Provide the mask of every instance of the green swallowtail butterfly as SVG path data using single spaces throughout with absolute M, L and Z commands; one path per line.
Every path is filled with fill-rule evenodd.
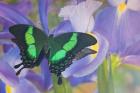
M 58 84 L 60 84 L 62 83 L 61 72 L 65 71 L 65 69 L 71 65 L 73 60 L 78 60 L 90 54 L 93 54 L 97 52 L 88 48 L 86 48 L 97 43 L 97 40 L 91 35 L 85 33 L 77 32 L 69 32 L 60 34 L 56 36 L 51 35 L 47 35 L 42 31 L 38 28 L 30 25 L 20 24 L 16 25 L 15 25 L 9 28 L 10 32 L 11 33 L 16 37 L 11 40 L 16 43 L 20 50 L 20 52 L 22 63 L 15 65 L 15 68 L 19 68 L 22 64 L 23 67 L 17 72 L 17 76 L 21 71 L 22 69 L 27 68 L 32 68 L 40 65 L 42 59 L 45 57 L 48 59 L 49 63 L 49 68 L 50 72 L 56 74 L 58 77 Z

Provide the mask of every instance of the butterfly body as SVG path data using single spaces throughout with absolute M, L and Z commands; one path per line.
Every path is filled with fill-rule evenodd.
M 62 72 L 72 64 L 73 60 L 82 58 L 87 55 L 90 54 L 96 53 L 95 51 L 88 49 L 86 49 L 86 47 L 93 45 L 97 43 L 96 39 L 92 36 L 88 34 L 77 32 L 70 32 L 61 34 L 54 37 L 53 35 L 47 36 L 44 32 L 37 28 L 33 26 L 21 24 L 17 25 L 10 27 L 10 31 L 15 37 L 15 38 L 11 40 L 14 41 L 16 43 L 20 50 L 20 52 L 22 63 L 15 66 L 16 69 L 22 65 L 23 65 L 23 68 L 22 68 L 16 73 L 19 74 L 22 69 L 26 68 L 32 68 L 39 65 L 42 59 L 45 57 L 47 58 L 49 62 L 49 66 L 50 72 L 55 74 L 59 77 L 58 82 L 58 84 L 61 84 L 61 72 Z M 84 52 L 87 51 L 88 50 L 88 52 Z M 80 56 L 78 55 L 81 54 Z

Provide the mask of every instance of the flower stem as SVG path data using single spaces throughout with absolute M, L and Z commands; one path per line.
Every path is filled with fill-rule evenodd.
M 112 70 L 112 66 L 110 56 L 109 58 L 105 59 L 103 63 L 104 64 L 100 64 L 102 65 L 98 68 L 98 92 L 101 93 L 114 93 L 114 86 L 113 81 Z
M 52 78 L 53 82 L 54 93 L 72 93 L 72 89 L 70 84 L 67 79 L 63 78 L 62 77 L 62 81 L 63 81 L 61 85 L 58 85 L 58 77 L 54 74 L 52 74 Z

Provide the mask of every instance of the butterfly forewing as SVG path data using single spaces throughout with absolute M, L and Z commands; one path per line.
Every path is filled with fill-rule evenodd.
M 29 25 L 19 24 L 20 25 L 15 25 L 11 27 L 9 28 L 11 29 L 9 29 L 11 33 L 16 37 L 13 39 L 12 40 L 16 43 L 20 50 L 21 58 L 23 62 L 24 65 L 27 65 L 28 63 L 28 67 L 30 67 L 29 64 L 32 64 L 33 67 L 33 63 L 35 63 L 41 59 L 38 58 L 41 58 L 42 54 L 43 47 L 45 46 L 47 42 L 47 37 L 48 39 L 47 35 L 44 34 L 46 33 L 44 33 L 39 29 L 33 26 Z
M 51 61 L 55 61 L 54 63 L 60 62 L 59 61 L 59 59 L 61 59 L 65 58 L 67 54 L 73 54 L 75 55 L 83 49 L 89 46 L 96 44 L 97 42 L 96 38 L 95 38 L 91 35 L 85 33 L 77 32 L 71 32 L 67 33 L 64 33 L 57 36 L 51 39 L 50 44 L 49 42 L 50 50 L 50 59 Z
M 49 56 L 50 67 L 49 68 L 51 72 L 56 74 L 59 78 L 58 80 L 58 84 L 61 84 L 62 83 L 61 76 L 61 72 L 62 72 L 68 67 L 71 65 L 73 60 L 76 59 L 76 60 L 86 56 L 89 54 L 96 53 L 92 51 L 91 52 L 89 49 L 85 49 L 86 47 L 96 44 L 97 42 L 96 38 L 95 38 L 91 35 L 85 33 L 75 32 L 71 32 L 67 33 L 64 33 L 59 35 L 55 37 L 51 37 L 48 42 L 50 55 Z M 77 55 L 80 53 L 82 55 Z M 89 50 L 88 52 L 87 50 L 88 50 Z

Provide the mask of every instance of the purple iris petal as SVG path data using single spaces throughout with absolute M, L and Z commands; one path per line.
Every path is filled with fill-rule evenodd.
M 12 48 L 10 48 L 8 52 L 4 54 L 4 57 L 3 55 L 2 60 L 6 61 L 7 62 L 12 66 L 14 66 L 17 60 L 20 60 L 20 52 L 18 48 L 16 47 Z
M 0 39 L 9 39 L 13 38 L 13 35 L 8 32 L 7 32 L 3 31 L 5 32 L 0 32 Z
M 47 64 L 46 60 L 43 60 L 41 64 L 41 67 L 42 73 L 43 74 L 39 75 L 31 71 L 27 71 L 24 77 L 36 86 L 36 89 L 37 87 L 40 91 L 44 91 L 50 88 L 51 84 L 51 79 L 49 70 L 48 66 L 48 62 Z M 3 58 L 3 60 L 11 60 L 9 61 L 8 61 L 11 66 L 14 66 L 15 64 L 19 64 L 18 60 L 20 60 L 20 57 L 19 52 L 20 52 L 18 48 L 11 48 L 5 55 Z
M 28 15 L 31 11 L 33 8 L 32 1 L 30 0 L 18 0 L 20 1 L 12 6 L 15 7 L 17 10 L 18 8 L 18 12 L 19 11 L 24 15 Z
M 24 78 L 20 78 L 20 82 L 19 83 L 15 88 L 15 92 L 13 93 L 41 93 L 41 92 L 37 90 L 36 86 L 35 86 L 29 81 Z
M 66 21 L 63 21 L 60 23 L 59 24 L 52 32 L 55 36 L 56 35 L 63 33 L 70 32 L 74 32 L 74 30 L 69 20 L 64 20 Z
M 2 80 L 8 84 L 12 86 L 14 86 L 18 84 L 18 78 L 15 73 L 14 69 L 6 62 L 8 61 L 0 60 L 0 76 L 1 80 Z
M 140 40 L 137 42 L 133 43 L 126 47 L 128 48 L 124 49 L 121 53 L 121 56 L 125 57 L 123 56 L 134 55 L 140 55 Z
M 48 65 L 47 60 L 44 59 L 41 64 L 41 68 L 42 74 L 38 75 L 31 71 L 29 71 L 25 77 L 27 78 L 25 79 L 27 79 L 33 83 L 33 84 L 37 86 L 37 88 L 38 88 L 42 91 L 48 90 L 51 86 L 52 82 L 51 81 L 51 74 L 50 74 Z
M 0 79 L 0 93 L 6 93 L 5 89 L 5 85 Z
M 138 12 L 133 11 L 129 10 L 127 10 L 122 16 L 120 20 L 120 22 L 118 27 L 116 31 L 119 31 L 120 34 L 117 35 L 120 37 L 120 42 L 118 42 L 120 46 L 119 48 L 119 52 L 122 53 L 122 51 L 126 49 L 132 45 L 138 43 L 139 40 L 140 42 L 140 33 L 139 29 L 140 31 L 140 26 L 137 24 L 140 24 L 140 13 Z M 118 39 L 117 37 L 116 39 Z
M 137 66 L 140 66 L 140 55 L 130 55 L 123 58 L 123 63 L 125 64 L 129 64 Z
M 102 35 L 106 37 L 109 42 L 110 46 L 110 51 L 113 52 L 118 52 L 118 50 L 120 46 L 120 41 L 119 43 L 120 39 L 120 31 L 117 31 L 117 20 L 116 9 L 112 7 L 108 7 L 104 9 L 96 16 L 95 25 L 94 31 L 96 31 Z
M 2 18 L 0 13 L 0 23 L 2 27 L 2 31 L 0 33 L 5 32 L 9 32 L 9 26 L 11 26 L 13 24 L 7 20 L 3 17 Z M 8 34 L 8 36 L 9 36 L 9 35 Z
M 24 74 L 25 79 L 29 80 L 29 81 L 35 85 L 36 87 L 37 88 L 41 91 L 45 91 L 46 90 L 50 87 L 51 83 L 50 84 L 51 79 L 50 81 L 49 76 L 50 75 L 49 71 L 46 72 L 47 69 L 46 65 L 47 67 L 47 62 L 45 61 L 46 62 L 43 61 L 42 63 L 44 67 L 42 67 L 44 72 L 42 73 L 44 74 L 38 75 L 35 73 L 31 71 L 27 71 L 25 75 Z M 11 60 L 9 61 L 8 61 L 11 66 L 14 66 L 16 64 L 20 64 L 16 62 L 21 59 L 20 58 L 19 52 L 20 52 L 18 48 L 11 48 L 5 55 L 3 58 L 3 60 Z M 19 85 L 18 88 L 20 89 Z M 45 81 L 47 82 L 44 82 Z
M 140 66 L 140 61 L 139 63 L 140 59 L 140 41 L 139 41 L 135 43 L 134 43 L 128 47 L 123 51 L 121 52 L 122 60 L 124 64 L 132 64 L 138 66 Z
M 139 45 L 140 39 L 140 25 L 139 27 L 140 21 L 140 12 L 137 12 L 129 10 L 125 12 L 124 16 L 122 16 L 122 23 L 124 23 L 119 25 L 121 25 L 120 29 L 121 29 L 122 38 L 120 38 L 124 40 L 123 44 L 124 43 L 123 45 L 125 45 L 125 49 L 131 46 L 132 46 L 134 47 L 132 48 L 136 48 L 137 47 L 138 51 L 140 49 L 138 48 L 140 47 L 134 46 L 132 45 Z M 132 51 L 135 52 L 139 52 L 136 50 Z M 129 50 L 131 51 L 134 49 Z
M 67 78 L 73 76 L 73 74 L 79 70 L 80 69 L 84 67 L 89 63 L 90 57 L 88 56 L 85 57 L 77 61 L 73 61 L 73 64 L 63 72 L 62 71 L 63 76 Z
M 2 24 L 7 23 L 4 21 L 6 20 L 0 17 L 0 24 Z
M 88 56 L 79 60 L 80 61 L 75 61 L 70 67 L 66 69 L 67 70 L 63 72 L 63 75 L 66 77 L 72 76 L 79 77 L 85 76 L 90 74 L 94 72 L 103 61 L 107 53 L 109 45 L 108 44 L 108 43 L 104 37 L 99 35 L 100 34 L 96 34 L 98 42 L 99 42 L 99 47 L 100 45 L 98 53 L 96 57 L 96 58 L 91 61 L 90 60 Z
M 0 9 L 1 9 L 0 13 L 0 17 L 4 19 L 4 21 L 7 21 L 3 23 L 4 26 L 3 31 L 8 31 L 9 26 L 12 24 L 32 24 L 32 22 L 26 17 L 21 13 L 15 9 L 15 7 L 10 6 L 6 4 L 0 3 Z M 12 47 L 10 46 L 5 45 L 7 46 L 5 46 L 4 44 L 4 51 L 6 51 L 10 48 Z M 6 36 L 2 36 L 2 38 L 5 37 L 5 38 L 9 36 L 4 37 Z
M 39 0 L 39 13 L 40 19 L 42 26 L 46 33 L 47 35 L 49 33 L 48 22 L 48 12 L 49 0 Z
M 28 71 L 25 77 L 25 78 L 34 84 L 39 90 L 43 92 L 43 91 L 47 90 L 46 89 L 44 85 L 44 83 L 48 83 L 46 82 L 44 82 L 43 77 L 41 75 L 37 75 L 36 73 L 32 71 Z
M 19 12 L 12 7 L 11 7 L 8 5 L 1 3 L 0 4 L 0 17 L 1 17 L 10 22 L 14 24 L 16 23 L 20 24 L 24 24 L 22 23 L 27 24 L 32 24 L 32 23 L 29 19 L 24 16 Z
M 7 40 L 2 40 L 1 38 L 0 43 L 0 45 L 15 45 L 15 43 L 11 42 L 13 41 Z
M 122 63 L 128 64 L 132 64 L 135 65 L 140 66 L 139 59 L 140 61 L 140 25 L 139 27 L 140 21 L 140 12 L 136 11 L 134 11 L 127 9 L 123 14 L 118 17 L 117 12 L 117 7 L 108 7 L 104 9 L 97 15 L 96 19 L 95 30 L 106 37 L 108 40 L 110 44 L 110 51 L 113 52 L 118 53 L 122 58 Z
M 45 82 L 44 81 L 45 87 L 46 89 L 50 89 L 50 88 L 52 85 L 51 74 L 49 69 L 49 65 L 47 59 L 43 59 L 42 63 L 41 64 L 41 71 L 43 78 L 43 79 Z
M 95 31 L 96 31 L 105 36 L 108 40 L 110 44 L 110 51 L 119 53 L 120 52 L 124 50 L 132 44 L 133 44 L 139 41 L 140 39 L 140 26 L 137 24 L 140 24 L 140 12 L 133 11 L 129 10 L 125 11 L 119 18 L 117 14 L 116 8 L 110 7 L 103 9 L 102 12 L 100 12 L 96 18 Z
M 82 83 L 88 83 L 96 81 L 97 76 L 96 71 L 95 72 L 86 76 L 82 77 L 73 77 L 73 76 L 68 78 L 72 86 L 77 86 Z

